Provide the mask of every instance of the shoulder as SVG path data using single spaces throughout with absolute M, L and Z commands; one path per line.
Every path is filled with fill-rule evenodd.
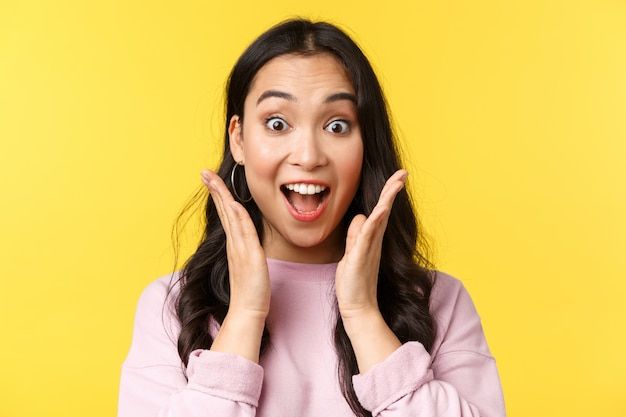
M 173 313 L 174 301 L 178 294 L 180 288 L 179 277 L 179 271 L 160 276 L 148 283 L 143 289 L 139 297 L 137 304 L 137 315 L 144 317 L 156 317 L 156 312 L 160 316 L 162 310 L 169 310 L 168 312 Z
M 146 285 L 139 296 L 136 307 L 132 337 L 131 347 L 125 362 L 126 366 L 146 366 L 157 363 L 173 363 L 177 360 L 176 351 L 176 341 L 180 332 L 180 326 L 175 314 L 174 302 L 178 293 L 179 286 L 178 281 L 179 274 L 178 272 L 157 277 Z
M 430 307 L 432 311 L 440 313 L 442 311 L 454 306 L 456 301 L 462 292 L 466 292 L 463 282 L 459 279 L 446 272 L 438 270 L 433 271 L 434 279 L 433 285 L 430 297 Z
M 435 279 L 430 298 L 430 311 L 437 324 L 437 333 L 434 348 L 443 351 L 468 350 L 487 355 L 491 355 L 485 338 L 480 316 L 472 299 L 463 282 L 458 278 L 443 271 L 435 270 Z
M 180 322 L 176 312 L 176 302 L 181 289 L 181 271 L 176 271 L 159 277 L 147 284 L 142 291 L 137 305 L 136 322 L 143 323 L 146 325 L 160 325 L 161 321 L 165 326 L 165 330 L 171 338 L 178 337 L 181 330 Z M 211 316 L 208 319 L 208 325 L 210 336 L 215 337 L 221 325 Z

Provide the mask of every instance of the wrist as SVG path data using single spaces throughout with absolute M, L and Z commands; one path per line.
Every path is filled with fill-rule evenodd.
M 366 309 L 356 312 L 351 312 L 348 314 L 342 315 L 342 320 L 344 328 L 349 336 L 354 335 L 358 335 L 367 332 L 371 332 L 373 328 L 377 328 L 382 325 L 387 326 L 378 308 L 372 308 L 370 309 Z
M 241 332 L 248 332 L 252 334 L 255 334 L 262 331 L 265 325 L 266 318 L 255 314 L 235 313 L 228 312 L 224 319 L 222 326 L 228 326 L 229 328 L 236 329 Z
M 357 361 L 359 372 L 362 374 L 366 372 L 376 364 L 382 362 L 392 353 L 399 348 L 402 344 L 384 320 L 379 310 L 374 311 L 370 310 L 367 314 L 353 316 L 344 321 L 344 327 L 352 345 Z
M 233 321 L 258 322 L 265 322 L 268 314 L 264 312 L 232 308 L 232 305 L 228 310 L 225 319 L 230 317 Z
M 266 320 L 260 317 L 241 314 L 239 315 L 228 312 L 209 350 L 216 351 L 233 353 L 244 357 L 256 363 L 259 363 L 259 355 L 261 340 Z

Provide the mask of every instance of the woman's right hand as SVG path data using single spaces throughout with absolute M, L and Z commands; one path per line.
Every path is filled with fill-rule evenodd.
M 219 217 L 226 234 L 226 241 L 229 275 L 230 291 L 229 316 L 260 319 L 264 321 L 269 312 L 271 291 L 268 268 L 264 250 L 260 243 L 259 238 L 251 218 L 245 207 L 235 200 L 220 176 L 207 169 L 201 171 L 202 181 L 208 188 L 218 212 Z

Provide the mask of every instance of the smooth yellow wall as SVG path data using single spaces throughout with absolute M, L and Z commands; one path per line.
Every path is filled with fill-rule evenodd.
M 0 228 L 2 341 L 0 345 L 0 415 L 5 417 L 46 416 L 110 416 L 116 413 L 120 366 L 128 350 L 137 298 L 145 285 L 174 268 L 170 235 L 175 216 L 200 185 L 199 170 L 217 164 L 221 143 L 223 86 L 230 67 L 249 42 L 277 21 L 296 15 L 328 20 L 342 26 L 359 42 L 377 70 L 388 97 L 398 131 L 410 157 L 410 187 L 418 199 L 419 212 L 435 246 L 437 267 L 463 280 L 474 299 L 499 368 L 509 416 L 626 416 L 626 255 L 626 168 L 626 4 L 622 1 L 388 1 L 372 3 L 317 0 L 301 7 L 294 1 L 255 2 L 57 1 L 3 1 L 0 5 Z M 182 236 L 181 260 L 187 259 L 198 233 L 193 218 Z

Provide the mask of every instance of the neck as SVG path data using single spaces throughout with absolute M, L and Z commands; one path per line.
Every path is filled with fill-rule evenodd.
M 282 236 L 279 231 L 264 222 L 264 237 L 262 245 L 265 252 L 266 257 L 274 259 L 292 262 L 310 264 L 322 264 L 335 263 L 340 261 L 344 254 L 345 248 L 345 235 L 340 224 L 325 240 L 310 246 L 299 246 Z

